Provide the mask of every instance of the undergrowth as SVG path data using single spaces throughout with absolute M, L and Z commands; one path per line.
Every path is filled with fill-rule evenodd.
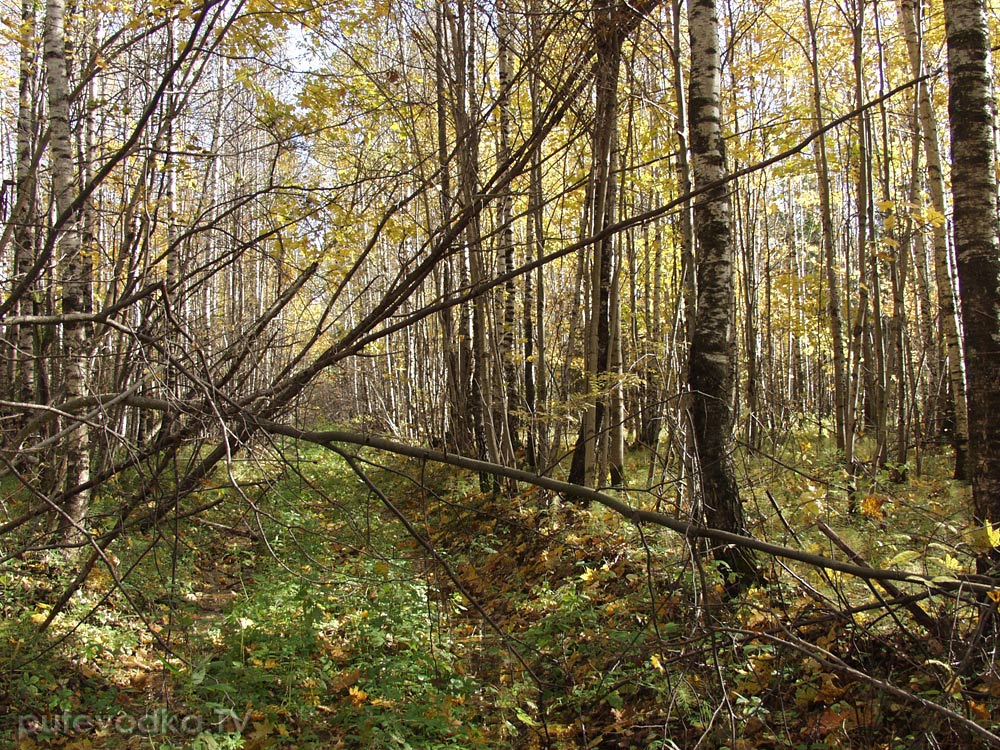
M 75 574 L 56 553 L 24 553 L 0 565 L 3 623 L 0 628 L 0 736 L 8 747 L 123 748 L 684 748 L 777 749 L 975 747 L 977 742 L 953 715 L 995 727 L 1000 683 L 988 661 L 961 672 L 977 608 L 910 586 L 897 597 L 870 582 L 777 559 L 762 559 L 761 585 L 727 601 L 722 576 L 704 549 L 662 529 L 635 526 L 601 507 L 583 507 L 524 486 L 515 495 L 482 493 L 473 479 L 452 469 L 409 461 L 368 467 L 370 478 L 415 527 L 415 539 L 334 453 L 299 448 L 294 461 L 269 459 L 230 468 L 240 489 L 213 487 L 226 501 L 198 516 L 177 515 L 118 544 L 44 634 L 38 628 Z M 820 445 L 801 437 L 775 446 L 768 457 L 748 453 L 741 469 L 753 534 L 795 548 L 843 558 L 819 520 L 871 566 L 903 568 L 928 579 L 971 572 L 976 548 L 964 515 L 966 489 L 950 481 L 931 457 L 902 484 L 873 472 L 857 483 L 858 514 L 846 513 L 845 473 Z M 680 485 L 668 484 L 670 492 L 622 492 L 628 502 L 684 516 Z M 915 606 L 940 627 L 932 633 L 913 618 Z M 635 453 L 629 476 L 645 476 L 644 455 Z M 917 708 L 913 697 L 933 702 L 954 715 Z

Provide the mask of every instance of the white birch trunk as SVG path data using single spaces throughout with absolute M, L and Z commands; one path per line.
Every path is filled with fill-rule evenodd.
M 49 124 L 54 203 L 57 211 L 56 230 L 61 233 L 56 246 L 58 254 L 57 272 L 61 286 L 61 313 L 67 316 L 85 311 L 85 300 L 89 298 L 87 260 L 82 253 L 82 240 L 79 222 L 80 207 L 73 204 L 77 194 L 73 142 L 70 126 L 68 71 L 64 20 L 65 8 L 64 0 L 47 0 L 44 34 L 44 51 L 48 92 Z M 61 525 L 64 542 L 79 541 L 90 498 L 89 490 L 79 488 L 89 480 L 89 432 L 86 424 L 80 421 L 66 436 L 63 447 L 66 464 L 64 514 Z M 88 390 L 88 362 L 84 326 L 78 323 L 64 323 L 62 332 L 64 361 L 62 373 L 64 398 L 70 400 L 85 396 Z

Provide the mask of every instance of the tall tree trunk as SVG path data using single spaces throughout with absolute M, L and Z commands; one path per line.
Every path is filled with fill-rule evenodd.
M 721 67 L 718 18 L 715 0 L 690 0 L 689 5 L 689 26 L 691 57 L 690 96 L 690 125 L 694 188 L 703 191 L 695 200 L 694 213 L 698 263 L 698 301 L 688 372 L 691 395 L 691 414 L 705 520 L 708 526 L 746 534 L 743 511 L 730 454 L 732 423 L 731 403 L 733 375 L 732 318 L 735 303 L 731 205 L 728 185 L 718 184 L 727 174 L 722 134 L 720 97 Z M 714 556 L 728 567 L 727 584 L 737 588 L 748 584 L 755 574 L 754 560 L 749 551 L 733 546 L 717 548 Z
M 88 363 L 84 324 L 69 317 L 87 311 L 86 302 L 90 297 L 88 259 L 83 256 L 79 209 L 73 205 L 76 194 L 76 174 L 69 112 L 70 98 L 64 20 L 65 0 L 47 0 L 44 34 L 44 50 L 47 75 L 51 160 L 54 200 L 57 211 L 58 257 L 57 271 L 61 287 L 61 314 L 67 318 L 63 325 L 63 364 L 62 377 L 65 400 L 69 401 L 86 396 L 88 392 Z M 80 538 L 90 499 L 90 491 L 83 488 L 89 478 L 90 447 L 88 425 L 80 421 L 70 426 L 62 446 L 66 463 L 65 484 L 66 499 L 60 524 L 63 541 L 76 543 Z
M 914 401 L 910 406 L 907 399 L 906 336 L 906 309 L 905 292 L 908 269 L 909 252 L 901 252 L 902 245 L 899 241 L 898 219 L 891 200 L 893 189 L 891 175 L 891 160 L 884 157 L 881 161 L 880 178 L 881 205 L 886 206 L 885 231 L 884 243 L 891 257 L 888 263 L 892 298 L 892 310 L 885 333 L 888 340 L 881 348 L 882 378 L 881 421 L 884 431 L 886 446 L 882 451 L 884 456 L 888 457 L 889 428 L 888 424 L 890 401 L 895 400 L 896 415 L 893 477 L 900 480 L 904 479 L 908 448 L 909 412 L 918 410 Z M 887 88 L 887 79 L 881 17 L 877 10 L 873 15 L 879 63 L 878 67 L 879 81 L 878 93 L 881 102 Z M 884 100 L 879 106 L 880 135 L 883 144 L 889 145 L 889 120 L 886 106 Z M 916 159 L 911 170 L 911 179 L 916 177 L 919 162 L 915 139 L 912 143 L 912 154 Z M 881 316 L 875 333 L 882 331 Z M 871 263 L 878 264 L 878 258 L 876 254 Z M 914 188 L 916 183 L 911 180 L 910 186 Z
M 455 151 L 457 164 L 456 203 L 460 209 L 470 206 L 475 194 L 478 133 L 474 132 L 468 107 L 467 90 L 469 79 L 466 32 L 466 14 L 464 2 L 458 2 L 454 11 L 442 0 L 442 28 L 447 40 L 442 51 L 446 77 L 446 89 L 450 94 L 451 113 L 454 124 Z M 456 369 L 454 404 L 451 427 L 456 447 L 459 451 L 485 457 L 485 436 L 480 382 L 476 373 L 477 361 L 475 351 L 476 327 L 476 303 L 465 303 L 459 307 L 455 349 Z M 463 234 L 465 246 L 457 256 L 457 287 L 463 289 L 471 286 L 473 275 L 472 267 L 480 250 L 479 223 L 470 222 Z M 445 142 L 441 155 L 444 172 L 448 171 L 449 149 Z
M 968 382 L 971 469 L 975 520 L 982 524 L 1000 524 L 1000 405 L 1000 239 L 998 233 L 995 128 L 996 106 L 992 89 L 992 70 L 985 0 L 948 0 L 945 5 L 949 77 L 949 106 L 952 160 L 953 226 L 965 336 Z M 980 558 L 980 567 L 985 569 L 988 559 Z
M 619 257 L 612 274 L 609 304 L 610 330 L 608 371 L 612 380 L 608 404 L 608 465 L 611 485 L 618 487 L 624 485 L 626 479 L 624 465 L 625 444 L 624 437 L 625 409 L 625 395 L 623 389 L 623 348 L 621 318 L 620 284 L 621 263 Z
M 671 12 L 673 43 L 671 50 L 674 92 L 677 105 L 677 123 L 678 193 L 683 196 L 691 192 L 692 182 L 690 159 L 690 145 L 691 135 L 688 131 L 688 106 L 681 55 L 682 44 L 681 23 L 681 10 L 685 0 L 673 0 Z M 695 246 L 692 211 L 693 207 L 691 200 L 684 200 L 679 208 L 679 223 L 681 247 L 682 290 L 685 333 L 684 342 L 689 348 L 692 338 L 697 305 L 697 285 L 695 267 Z
M 858 148 L 858 169 L 856 187 L 857 217 L 857 232 L 858 304 L 851 337 L 852 391 L 858 404 L 850 406 L 848 418 L 853 420 L 852 434 L 858 434 L 857 420 L 860 408 L 862 432 L 873 430 L 875 434 L 874 464 L 882 465 L 885 459 L 886 427 L 883 342 L 879 269 L 874 249 L 872 122 L 869 112 L 861 110 L 857 118 Z M 864 3 L 851 7 L 848 19 L 852 29 L 855 102 L 857 109 L 862 110 L 867 99 L 864 72 Z M 859 387 L 863 377 L 864 388 Z
M 737 201 L 738 211 L 744 216 L 738 225 L 745 230 L 741 232 L 740 251 L 742 263 L 743 321 L 743 334 L 745 358 L 745 395 L 746 413 L 744 433 L 748 445 L 755 449 L 759 449 L 762 436 L 760 429 L 760 417 L 762 413 L 759 352 L 758 347 L 758 323 L 759 319 L 757 299 L 757 244 L 751 234 L 755 223 L 750 215 L 750 202 L 757 197 L 750 195 L 748 188 L 745 201 Z
M 617 177 L 617 90 L 624 30 L 619 23 L 617 3 L 598 0 L 594 4 L 592 15 L 597 53 L 595 82 L 596 104 L 590 188 L 589 233 L 596 235 L 614 223 L 616 211 Z M 588 403 L 573 454 L 569 481 L 592 486 L 605 478 L 598 476 L 597 445 L 607 408 L 606 397 L 599 394 L 607 388 L 610 332 L 610 303 L 615 237 L 607 236 L 593 243 L 590 282 L 591 291 L 589 325 L 587 333 L 586 364 Z
M 654 470 L 656 457 L 663 420 L 663 386 L 662 382 L 663 352 L 665 346 L 663 316 L 663 224 L 657 223 L 654 228 L 651 242 L 648 227 L 643 227 L 643 244 L 646 269 L 652 268 L 652 283 L 646 286 L 652 288 L 652 294 L 646 296 L 645 324 L 646 335 L 642 345 L 643 356 L 639 364 L 644 382 L 640 424 L 638 430 L 638 441 L 650 451 L 650 471 Z M 654 192 L 654 204 L 659 202 Z
M 843 324 L 841 315 L 840 288 L 836 265 L 836 254 L 830 194 L 830 178 L 825 135 L 821 133 L 816 141 L 816 158 L 821 227 L 828 293 L 827 311 L 831 337 L 832 357 L 834 366 L 833 385 L 836 443 L 849 465 L 853 459 L 853 435 L 850 415 L 851 399 L 843 346 Z M 819 130 L 824 124 L 822 109 L 817 30 L 810 0 L 805 1 L 806 22 L 810 38 L 810 63 L 811 67 L 814 129 Z
M 698 301 L 694 231 L 693 204 L 691 200 L 684 200 L 679 207 L 679 217 L 681 268 L 680 303 L 677 308 L 678 320 L 682 321 L 683 331 L 673 330 L 672 335 L 674 345 L 670 347 L 677 363 L 677 380 L 681 379 L 689 361 Z M 671 55 L 673 68 L 673 84 L 677 110 L 678 192 L 687 196 L 692 190 L 692 177 L 690 159 L 691 134 L 689 128 L 688 96 L 684 79 L 684 68 L 681 57 L 682 43 L 682 11 L 685 0 L 672 0 L 671 9 L 672 35 Z M 675 440 L 683 459 L 680 465 L 683 480 L 679 485 L 683 495 L 693 507 L 695 500 L 694 476 L 690 470 L 694 451 L 692 430 L 688 419 L 681 419 Z
M 528 293 L 530 276 L 526 274 L 525 317 L 525 392 L 528 410 L 532 420 L 529 432 L 528 459 L 530 465 L 539 471 L 544 471 L 548 460 L 548 431 L 546 418 L 548 389 L 546 365 L 545 292 L 544 268 L 540 265 L 535 272 L 534 297 L 534 326 L 531 322 L 531 301 Z M 542 179 L 542 153 L 540 142 L 532 151 L 530 164 L 528 209 L 529 241 L 534 260 L 539 261 L 545 254 L 544 221 L 544 203 Z M 532 125 L 537 126 L 541 116 L 541 96 L 539 78 L 535 69 L 531 68 L 528 73 Z M 532 51 L 540 49 L 539 28 L 539 16 L 537 2 L 533 2 L 531 15 L 528 22 Z
M 440 425 L 441 434 L 437 436 L 450 449 L 464 454 L 470 450 L 469 431 L 466 426 L 466 410 L 464 404 L 467 387 L 463 372 L 461 352 L 464 339 L 457 335 L 455 319 L 451 308 L 446 308 L 438 314 L 442 332 L 443 351 L 445 367 L 446 397 L 444 413 Z M 449 162 L 448 119 L 448 72 L 445 66 L 448 27 L 445 23 L 445 7 L 442 1 L 435 9 L 435 46 L 434 50 L 437 150 L 439 175 L 439 225 L 446 228 L 452 219 L 451 167 Z M 453 275 L 454 259 L 448 258 L 442 263 L 441 296 L 445 297 L 453 292 Z
M 499 237 L 499 254 L 503 272 L 512 276 L 505 282 L 503 292 L 503 315 L 500 342 L 500 354 L 504 412 L 499 419 L 501 425 L 500 446 L 503 455 L 509 465 L 513 464 L 514 452 L 521 447 L 517 414 L 523 404 L 518 392 L 518 380 L 514 361 L 515 319 L 515 280 L 512 274 L 515 266 L 513 210 L 513 189 L 507 188 L 498 199 L 497 218 Z M 497 4 L 498 44 L 498 91 L 497 105 L 500 135 L 498 149 L 498 164 L 504 164 L 510 161 L 513 120 L 510 91 L 513 81 L 513 55 L 511 49 L 511 11 L 506 0 Z
M 37 115 L 32 93 L 37 55 L 33 38 L 35 33 L 35 9 L 33 0 L 22 0 L 19 89 L 16 141 L 16 198 L 15 211 L 11 218 L 13 226 L 15 286 L 27 277 L 35 260 L 36 191 L 37 181 L 33 162 L 37 125 Z M 36 398 L 37 335 L 32 326 L 18 325 L 14 338 L 11 398 L 28 404 Z M 17 300 L 16 315 L 29 315 L 39 312 L 34 296 L 29 290 Z
M 459 167 L 459 197 L 463 209 L 472 211 L 479 192 L 479 165 L 480 131 L 478 124 L 478 101 L 475 88 L 475 42 L 473 38 L 475 8 L 459 0 L 454 17 L 449 18 L 452 24 L 455 90 L 453 103 Z M 470 388 L 468 401 L 477 456 L 486 461 L 497 462 L 500 456 L 493 418 L 493 373 L 489 351 L 487 309 L 488 297 L 481 293 L 472 301 L 471 320 L 471 348 L 467 351 Z M 483 244 L 480 218 L 477 211 L 468 223 L 465 233 L 468 261 L 468 278 L 461 281 L 474 287 L 485 280 Z M 488 491 L 497 489 L 495 477 L 483 472 L 480 476 L 481 489 Z
M 187 276 L 187 270 L 182 262 L 182 249 L 176 244 L 179 231 L 177 218 L 176 169 L 174 154 L 175 129 L 174 125 L 178 96 L 175 91 L 165 97 L 163 103 L 163 118 L 166 126 L 163 135 L 165 157 L 163 165 L 167 226 L 167 244 L 170 249 L 167 259 L 166 280 L 168 292 L 171 296 L 175 319 L 179 324 L 179 330 L 170 331 L 167 352 L 173 357 L 178 357 L 183 345 L 183 339 L 186 316 L 183 302 L 186 296 L 180 288 L 181 280 Z M 163 66 L 167 70 L 174 64 L 175 46 L 175 21 L 171 18 L 165 29 L 167 38 Z M 168 400 L 181 396 L 177 391 L 178 376 L 175 362 L 169 359 L 166 363 L 165 386 Z
M 970 475 L 967 457 L 969 438 L 969 421 L 966 390 L 965 361 L 951 272 L 945 221 L 945 194 L 937 122 L 926 81 L 921 81 L 917 89 L 919 117 L 927 170 L 927 179 L 932 207 L 936 215 L 932 221 L 932 230 L 935 280 L 937 284 L 938 304 L 947 355 L 947 370 L 950 386 L 954 419 L 953 441 L 955 453 L 955 479 L 968 479 Z M 919 25 L 917 21 L 917 4 L 912 0 L 900 0 L 900 15 L 913 76 L 920 77 L 925 73 Z

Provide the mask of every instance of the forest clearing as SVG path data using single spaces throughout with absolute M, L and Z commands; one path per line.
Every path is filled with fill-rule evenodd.
M 0 49 L 0 748 L 266 748 L 774 750 L 1000 748 L 1000 248 L 995 51 L 1000 43 L 1000 15 L 984 0 L 775 0 L 766 4 L 689 0 L 374 0 L 160 0 L 132 5 L 4 0 Z

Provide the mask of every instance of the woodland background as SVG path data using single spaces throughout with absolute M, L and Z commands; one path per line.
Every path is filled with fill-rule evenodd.
M 160 0 L 147 4 L 4 0 L 0 63 L 0 367 L 0 654 L 0 726 L 15 747 L 475 747 L 1000 747 L 1000 679 L 995 662 L 1000 529 L 1000 301 L 993 48 L 1000 20 L 983 1 L 806 0 L 802 2 L 430 1 Z M 200 718 L 197 730 L 124 731 L 107 720 L 159 712 Z

